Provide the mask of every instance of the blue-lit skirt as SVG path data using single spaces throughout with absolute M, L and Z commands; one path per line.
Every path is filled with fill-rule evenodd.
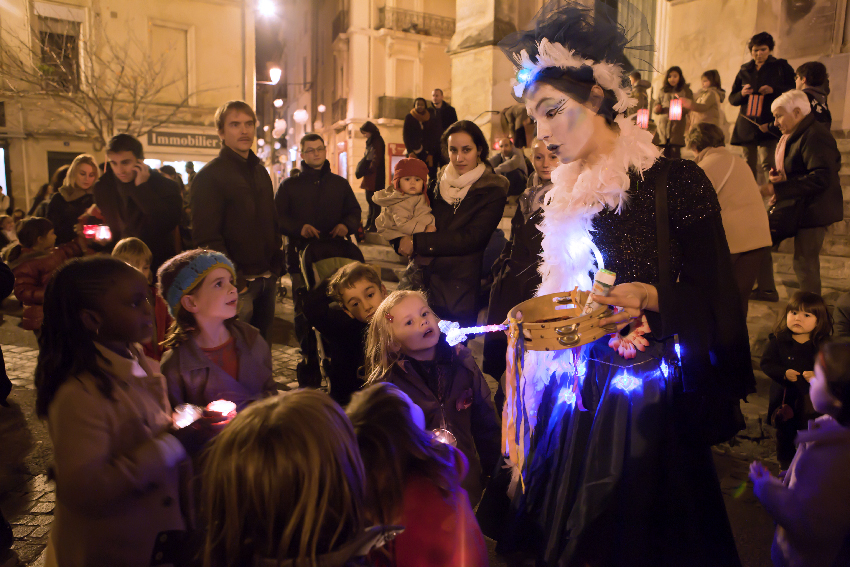
M 497 551 L 504 554 L 525 553 L 543 564 L 569 566 L 736 567 L 740 565 L 709 447 L 696 447 L 684 442 L 677 428 L 674 402 L 681 383 L 674 340 L 650 341 L 649 348 L 627 361 L 609 346 L 607 336 L 586 347 L 586 373 L 580 386 L 582 409 L 566 392 L 573 377 L 554 375 L 544 392 L 524 477 L 526 491 L 518 490 L 511 502 L 506 496 L 507 474 L 495 475 L 478 510 L 478 517 L 484 533 L 498 541 Z

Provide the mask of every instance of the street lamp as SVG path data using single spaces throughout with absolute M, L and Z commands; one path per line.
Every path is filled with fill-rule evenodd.
M 306 109 L 297 109 L 293 114 L 293 118 L 295 122 L 302 125 L 306 123 L 309 119 L 309 115 Z
M 279 81 L 281 77 L 282 73 L 281 68 L 274 67 L 269 70 L 269 73 L 272 85 L 276 85 Z
M 261 16 L 266 17 L 272 17 L 276 16 L 277 10 L 275 5 L 272 0 L 259 0 L 257 5 L 257 9 Z

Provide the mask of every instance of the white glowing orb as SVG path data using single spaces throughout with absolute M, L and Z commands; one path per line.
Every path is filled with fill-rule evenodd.
M 273 105 L 277 108 L 281 108 L 283 105 L 283 100 L 281 99 L 276 99 L 273 101 Z
M 326 107 L 324 104 L 320 104 L 317 108 L 317 109 L 319 113 L 323 113 L 326 111 Z
M 276 15 L 277 11 L 277 7 L 272 0 L 259 0 L 257 5 L 257 9 L 261 16 L 266 17 L 272 17 Z
M 309 118 L 309 113 L 304 109 L 297 109 L 293 114 L 293 118 L 296 123 L 300 124 L 304 124 L 308 122 Z

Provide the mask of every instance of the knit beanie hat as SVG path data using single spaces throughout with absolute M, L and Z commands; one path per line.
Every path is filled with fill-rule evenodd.
M 423 181 L 423 185 L 427 182 L 428 176 L 428 168 L 424 161 L 415 158 L 403 158 L 395 166 L 393 178 L 393 184 L 396 190 L 399 190 L 399 182 L 402 177 L 420 177 Z

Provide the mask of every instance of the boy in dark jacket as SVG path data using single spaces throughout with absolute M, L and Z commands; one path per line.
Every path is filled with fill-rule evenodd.
M 804 92 L 808 97 L 815 119 L 822 124 L 829 130 L 831 129 L 832 117 L 827 104 L 827 97 L 830 91 L 829 86 L 829 77 L 826 67 L 818 61 L 810 61 L 799 66 L 795 72 L 795 88 Z
M 305 318 L 322 336 L 326 357 L 330 360 L 329 375 L 329 394 L 340 405 L 345 406 L 354 392 L 364 385 L 363 367 L 365 360 L 365 341 L 367 329 L 372 316 L 387 295 L 387 291 L 375 269 L 361 262 L 354 262 L 342 267 L 330 278 L 309 292 L 304 287 L 302 293 L 306 295 L 303 303 Z

